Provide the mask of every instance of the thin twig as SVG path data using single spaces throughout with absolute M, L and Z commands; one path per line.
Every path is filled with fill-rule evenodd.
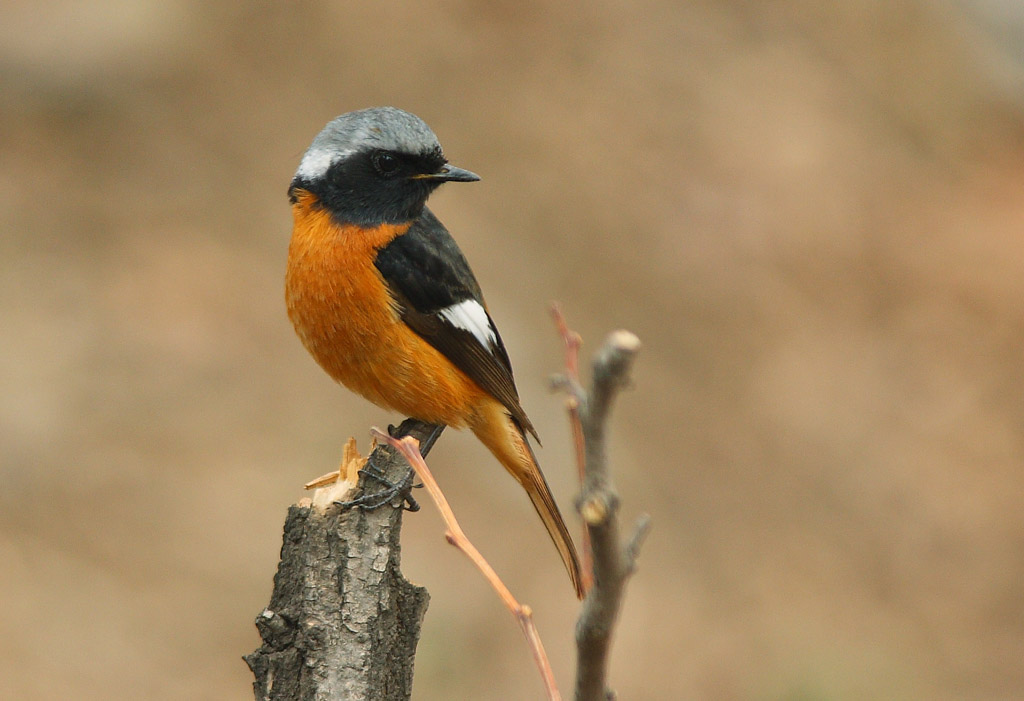
M 552 669 L 534 622 L 531 608 L 518 602 L 497 574 L 466 536 L 459 524 L 447 500 L 421 455 L 418 441 L 410 437 L 396 439 L 374 428 L 372 432 L 375 438 L 384 442 L 401 452 L 424 485 L 437 507 L 446 525 L 445 540 L 465 554 L 480 571 L 491 585 L 516 620 L 528 641 L 532 654 L 541 674 L 550 701 L 560 701 L 561 697 L 556 685 Z
M 578 357 L 580 348 L 582 344 L 582 338 L 580 334 L 569 328 L 567 321 L 559 303 L 555 302 L 550 305 L 550 311 L 566 349 L 566 368 L 568 376 L 574 381 L 579 382 L 579 370 Z
M 566 406 L 569 416 L 579 482 L 581 489 L 584 482 L 586 469 L 584 437 L 580 416 L 580 404 L 585 392 L 580 382 L 579 369 L 579 352 L 582 345 L 582 338 L 580 334 L 570 329 L 559 304 L 551 303 L 550 311 L 565 348 L 566 374 L 552 383 L 555 388 L 566 392 Z M 584 591 L 589 591 L 593 584 L 594 578 L 593 558 L 589 530 L 584 526 L 581 539 L 582 581 Z

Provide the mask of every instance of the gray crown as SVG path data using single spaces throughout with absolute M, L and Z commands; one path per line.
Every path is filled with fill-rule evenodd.
M 357 152 L 378 149 L 414 154 L 424 154 L 434 151 L 440 152 L 440 146 L 436 136 L 423 120 L 408 112 L 392 107 L 376 107 L 346 113 L 329 122 L 313 141 L 299 165 L 296 176 L 305 179 L 313 179 L 324 176 L 331 165 Z

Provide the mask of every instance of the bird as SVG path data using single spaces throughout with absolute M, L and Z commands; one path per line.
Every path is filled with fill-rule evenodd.
M 509 356 L 469 264 L 450 233 L 426 204 L 431 193 L 445 182 L 476 182 L 480 176 L 448 163 L 435 132 L 418 116 L 394 107 L 374 107 L 346 113 L 328 122 L 304 153 L 287 192 L 294 220 L 284 281 L 287 313 L 302 344 L 330 377 L 376 405 L 431 424 L 471 430 L 524 489 L 558 551 L 579 599 L 585 594 L 578 553 L 527 437 L 540 438 L 520 403 Z

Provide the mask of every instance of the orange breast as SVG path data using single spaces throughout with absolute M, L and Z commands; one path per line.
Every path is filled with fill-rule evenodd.
M 290 319 L 305 347 L 332 378 L 378 405 L 425 421 L 461 427 L 474 418 L 478 407 L 487 397 L 483 390 L 401 321 L 384 280 L 372 262 L 377 250 L 408 230 L 409 224 L 365 228 L 353 225 L 338 226 L 310 193 L 299 190 L 297 202 L 293 206 L 294 228 L 289 250 L 286 278 L 286 303 Z

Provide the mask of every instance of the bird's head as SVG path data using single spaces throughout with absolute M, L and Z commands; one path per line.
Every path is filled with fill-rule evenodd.
M 391 107 L 377 107 L 346 113 L 329 122 L 317 136 L 303 157 L 289 189 L 289 195 L 295 203 L 297 190 L 308 190 L 339 222 L 365 225 L 406 222 L 419 216 L 430 193 L 442 183 L 450 181 L 477 181 L 480 176 L 448 164 L 435 134 L 421 119 L 410 113 Z

